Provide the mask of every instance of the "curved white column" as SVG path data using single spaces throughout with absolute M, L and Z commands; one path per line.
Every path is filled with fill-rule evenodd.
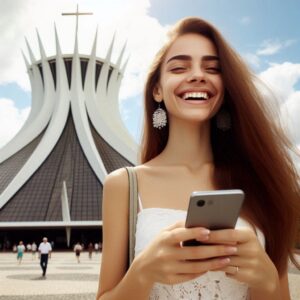
M 101 108 L 96 98 L 95 85 L 96 54 L 97 34 L 96 34 L 94 42 L 92 51 L 87 69 L 85 85 L 84 91 L 87 110 L 92 123 L 99 135 L 103 137 L 108 144 L 119 152 L 123 156 L 131 162 L 131 163 L 136 164 L 137 161 L 136 152 L 127 145 L 127 143 L 123 143 L 115 132 L 115 128 L 111 122 L 104 122 L 102 116 L 104 112 L 101 112 Z M 102 90 L 101 93 L 103 98 L 99 100 L 103 100 L 106 98 L 105 94 Z M 101 78 L 100 81 L 105 83 L 105 80 Z M 106 83 L 104 88 L 102 83 L 102 88 L 106 90 Z M 100 76 L 101 77 L 103 73 L 101 73 Z M 116 92 L 116 97 L 118 94 Z
M 106 57 L 103 62 L 99 76 L 97 84 L 96 97 L 96 99 L 100 104 L 103 99 L 106 99 L 107 91 L 107 85 L 109 70 L 111 65 L 110 60 L 111 62 L 111 57 L 114 44 L 115 37 L 115 33 L 114 35 L 107 53 Z
M 29 76 L 31 85 L 32 93 L 32 100 L 31 111 L 28 118 L 20 130 L 13 139 L 0 149 L 0 163 L 1 163 L 16 153 L 37 137 L 45 128 L 47 125 L 51 116 L 53 108 L 53 100 L 47 101 L 50 98 L 46 98 L 44 94 L 44 90 L 42 78 L 36 61 L 27 40 L 26 41 L 32 64 L 31 67 L 27 66 Z M 26 65 L 28 63 L 25 58 Z M 49 64 L 48 66 L 50 71 Z
M 100 181 L 104 182 L 105 177 L 107 174 L 105 167 L 93 139 L 86 111 L 85 103 L 84 99 L 85 95 L 84 95 L 82 87 L 81 72 L 80 61 L 78 51 L 78 46 L 77 35 L 76 33 L 75 48 L 72 64 L 71 91 L 71 106 L 76 132 L 82 148 L 85 155 L 91 167 Z
M 110 63 L 111 59 L 115 35 L 113 38 L 102 67 L 98 81 L 97 89 L 96 94 L 96 102 L 99 103 L 99 110 L 101 118 L 101 122 L 105 124 L 108 129 L 103 130 L 102 135 L 107 141 L 111 141 L 111 135 L 110 131 L 113 131 L 114 138 L 117 144 L 118 144 L 117 149 L 121 148 L 123 154 L 127 153 L 126 156 L 132 163 L 136 164 L 137 158 L 137 145 L 125 127 L 123 123 L 120 115 L 118 98 L 120 83 L 116 84 L 112 78 L 116 78 L 116 74 L 119 72 L 119 68 L 114 66 Z M 124 46 L 120 56 L 119 56 L 117 64 L 120 64 L 124 52 L 125 46 Z M 108 83 L 108 78 L 109 70 L 111 66 L 114 67 Z M 122 150 L 124 147 L 130 150 Z
M 27 39 L 25 39 L 27 47 L 31 62 L 31 68 L 33 76 L 33 81 L 31 82 L 30 80 L 31 86 L 31 112 L 29 118 L 29 121 L 32 114 L 33 120 L 39 114 L 43 106 L 44 101 L 43 97 L 44 91 L 43 82 L 41 74 L 39 70 L 37 61 L 35 58 Z M 30 66 L 27 67 L 30 68 Z
M 45 97 L 46 101 L 51 101 L 55 104 L 52 116 L 46 131 L 37 147 L 22 168 L 10 183 L 0 196 L 0 207 L 1 209 L 38 169 L 52 151 L 60 137 L 62 133 L 67 120 L 70 106 L 70 93 L 64 64 L 59 44 L 58 38 L 56 33 L 56 45 L 57 49 L 56 66 L 57 89 L 55 92 L 53 78 L 49 66 L 43 53 L 41 51 L 45 89 Z
M 37 96 L 33 97 L 34 91 L 32 91 L 31 94 L 31 103 L 30 112 L 28 116 L 28 117 L 20 130 L 20 131 L 27 127 L 28 124 L 30 124 L 36 115 L 40 105 L 39 104 L 36 97 Z M 33 71 L 23 51 L 21 51 L 26 67 L 27 73 L 28 74 L 31 88 L 32 89 L 34 82 L 34 78 Z

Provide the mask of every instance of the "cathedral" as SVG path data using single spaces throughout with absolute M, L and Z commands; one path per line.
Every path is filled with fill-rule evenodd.
M 69 246 L 79 241 L 83 243 L 101 241 L 102 216 L 101 212 L 103 183 L 106 175 L 117 168 L 136 164 L 137 156 L 137 146 L 122 122 L 119 107 L 118 94 L 126 64 L 124 60 L 124 47 L 115 64 L 111 60 L 114 42 L 113 38 L 105 58 L 97 57 L 97 31 L 90 55 L 83 55 L 78 52 L 78 16 L 90 13 L 79 13 L 77 8 L 77 12 L 64 14 L 76 16 L 76 28 L 74 50 L 72 54 L 63 54 L 60 47 L 59 36 L 55 27 L 56 55 L 47 57 L 41 38 L 37 32 L 40 54 L 39 60 L 35 57 L 27 41 L 28 55 L 23 54 L 31 84 L 32 100 L 30 115 L 20 131 L 7 145 L 0 149 L 0 244 L 16 243 L 20 240 L 27 242 L 40 241 L 44 235 L 56 245 L 61 248 Z

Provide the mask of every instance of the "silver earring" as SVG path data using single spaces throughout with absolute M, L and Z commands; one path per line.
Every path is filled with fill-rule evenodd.
M 216 118 L 216 124 L 217 128 L 223 131 L 229 131 L 227 130 L 231 129 L 231 119 L 230 115 L 228 111 L 224 109 L 222 109 L 217 113 Z
M 152 118 L 153 122 L 153 126 L 154 128 L 158 128 L 159 130 L 166 126 L 167 122 L 167 116 L 166 112 L 162 107 L 161 109 L 160 104 L 159 102 L 158 107 L 154 112 Z

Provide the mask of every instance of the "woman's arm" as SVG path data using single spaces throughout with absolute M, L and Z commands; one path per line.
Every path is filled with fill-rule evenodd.
M 291 300 L 290 296 L 288 280 L 288 277 L 287 270 L 279 280 L 278 284 L 273 292 L 271 291 L 269 295 L 267 294 L 263 294 L 262 292 L 253 290 L 251 291 L 250 289 L 251 300 L 257 300 L 274 299 L 287 300 Z
M 128 194 L 129 190 L 128 185 L 128 177 L 125 169 L 120 169 L 108 175 L 105 181 L 103 191 L 103 208 L 102 212 L 103 226 L 103 238 L 102 259 L 97 299 L 124 299 L 124 295 L 129 299 L 147 299 L 151 287 L 141 283 L 138 269 L 133 263 L 126 274 L 128 251 Z

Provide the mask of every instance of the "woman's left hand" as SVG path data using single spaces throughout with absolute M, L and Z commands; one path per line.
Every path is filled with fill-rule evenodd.
M 241 229 L 231 229 L 211 231 L 208 243 L 221 244 L 234 244 L 237 248 L 236 254 L 230 256 L 230 264 L 222 269 L 228 276 L 248 285 L 250 289 L 259 293 L 263 293 L 270 294 L 277 293 L 280 285 L 279 282 L 279 278 L 277 270 L 275 266 L 261 245 L 256 235 L 251 229 L 245 228 Z

